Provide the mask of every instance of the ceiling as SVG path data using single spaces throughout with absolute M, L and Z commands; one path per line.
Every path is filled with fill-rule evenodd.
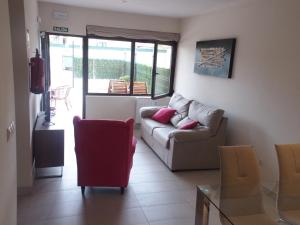
M 147 15 L 162 16 L 166 17 L 181 18 L 193 16 L 225 8 L 230 7 L 237 4 L 253 1 L 254 0 L 40 0 L 38 1 L 47 2 L 68 5 L 91 8 L 95 8 L 100 9 L 114 11 L 131 13 L 135 13 Z

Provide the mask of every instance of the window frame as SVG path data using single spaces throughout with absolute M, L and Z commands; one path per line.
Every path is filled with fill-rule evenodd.
M 143 96 L 147 96 L 153 99 L 157 99 L 172 95 L 174 91 L 173 84 L 174 86 L 175 68 L 176 64 L 177 46 L 177 41 L 159 41 L 155 40 L 137 39 L 131 39 L 120 37 L 108 37 L 89 35 L 91 36 L 86 36 L 86 40 L 83 45 L 84 51 L 85 52 L 83 58 L 86 56 L 86 63 L 83 63 L 83 81 L 85 85 L 84 91 L 85 95 L 96 96 L 136 96 L 138 97 Z M 130 93 L 126 94 L 110 93 L 101 93 L 89 92 L 88 83 L 88 54 L 89 48 L 88 44 L 90 39 L 108 40 L 117 41 L 122 41 L 131 42 L 131 51 L 130 74 Z M 147 94 L 133 94 L 133 85 L 135 61 L 135 44 L 138 43 L 150 43 L 154 44 L 154 55 L 152 69 L 152 78 L 151 93 Z M 165 94 L 157 96 L 154 95 L 155 85 L 156 68 L 157 52 L 157 47 L 159 44 L 171 46 L 172 47 L 170 81 L 169 88 L 169 92 Z
M 176 64 L 177 48 L 177 42 L 168 42 L 168 44 L 167 44 L 164 42 L 157 41 L 155 44 L 155 55 L 153 65 L 152 83 L 151 98 L 152 99 L 158 99 L 172 95 L 174 91 L 174 86 L 175 68 Z M 157 71 L 156 73 L 157 63 L 157 53 L 158 45 L 168 45 L 172 47 L 171 64 L 170 70 L 170 75 L 169 92 L 161 95 L 155 96 L 155 87 L 156 79 Z

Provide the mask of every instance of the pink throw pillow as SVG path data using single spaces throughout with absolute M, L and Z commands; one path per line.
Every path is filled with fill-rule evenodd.
M 158 110 L 152 117 L 152 119 L 158 121 L 158 122 L 166 124 L 170 122 L 170 120 L 174 114 L 175 114 L 176 110 L 171 108 L 162 108 Z
M 198 121 L 190 120 L 192 121 L 189 121 L 178 128 L 181 129 L 192 129 L 196 127 L 198 123 Z

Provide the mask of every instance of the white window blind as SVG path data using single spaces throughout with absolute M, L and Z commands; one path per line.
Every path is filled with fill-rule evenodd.
M 88 25 L 87 24 L 86 29 L 87 36 L 96 36 L 105 37 L 120 38 L 124 38 L 140 40 L 148 40 L 169 41 L 174 41 L 178 42 L 180 38 L 180 34 L 178 33 L 161 32 L 153 31 L 141 30 L 131 29 L 119 28 L 100 26 L 92 25 Z

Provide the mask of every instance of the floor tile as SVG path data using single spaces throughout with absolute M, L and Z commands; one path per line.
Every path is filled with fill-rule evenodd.
M 194 210 L 191 205 L 190 205 L 186 203 L 181 203 L 183 204 L 179 204 L 159 205 L 155 206 L 143 207 L 143 211 L 144 211 L 147 218 L 150 222 L 162 220 L 173 219 L 190 219 L 194 218 L 195 213 Z
M 68 217 L 65 217 L 57 219 L 52 219 L 44 221 L 42 225 L 88 225 L 87 218 L 86 220 L 85 216 L 72 216 Z
M 76 160 L 74 149 L 73 131 L 71 121 L 70 126 L 66 129 L 65 158 L 65 164 L 63 178 L 40 179 L 35 181 L 31 194 L 18 197 L 18 225 L 63 225 L 61 224 L 79 225 L 190 225 L 194 224 L 194 219 L 196 199 L 196 184 L 211 184 L 218 183 L 219 179 L 219 170 L 171 172 L 161 160 L 157 156 L 140 138 L 140 131 L 135 131 L 138 141 L 129 183 L 123 195 L 120 194 L 119 188 L 87 187 L 84 198 L 81 194 L 81 190 L 77 185 L 77 175 Z
M 172 219 L 170 220 L 166 220 L 155 222 L 151 222 L 150 225 L 193 225 L 195 224 L 195 220 L 193 219 Z
M 84 201 L 78 201 L 72 202 L 63 202 L 55 204 L 55 207 L 53 207 L 47 217 L 47 219 L 52 218 L 59 218 L 63 217 L 74 216 L 85 215 L 85 206 Z
M 195 188 L 195 185 L 181 182 L 177 181 L 162 181 L 160 182 L 147 182 L 139 184 L 133 184 L 132 187 L 136 194 L 148 193 L 161 192 L 173 191 L 180 190 L 191 190 Z
M 137 194 L 137 198 L 141 206 L 151 206 L 167 204 L 184 203 L 188 203 L 189 192 L 187 191 L 174 191 L 172 192 L 165 192 L 151 193 L 141 194 Z
M 90 212 L 87 214 L 88 220 L 89 225 L 97 225 L 101 224 L 110 225 L 133 225 L 144 224 L 148 224 L 147 218 L 146 217 L 142 209 L 141 208 L 137 208 L 129 209 L 121 208 L 117 209 L 117 208 L 113 210 L 107 210 L 95 212 Z
M 46 220 L 54 205 L 48 205 L 41 205 L 43 206 L 25 208 L 20 210 L 18 210 L 17 217 L 18 225 L 26 225 L 37 224 L 41 222 L 42 221 Z
M 156 172 L 150 171 L 152 172 L 138 173 L 134 173 L 132 174 L 130 179 L 130 183 L 134 184 L 135 183 L 143 183 L 161 181 L 167 181 L 176 180 L 176 176 L 168 171 L 162 171 Z

